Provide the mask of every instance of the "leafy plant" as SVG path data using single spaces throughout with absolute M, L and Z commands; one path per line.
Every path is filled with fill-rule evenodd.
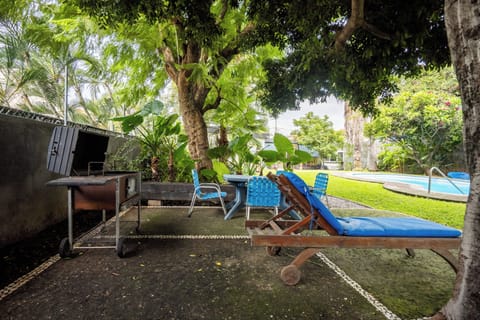
M 224 181 L 223 176 L 225 174 L 229 174 L 230 170 L 225 163 L 222 162 L 217 160 L 212 161 L 213 165 L 213 169 L 205 169 L 201 170 L 200 175 L 208 181 L 212 181 L 218 183 L 218 182 L 222 183 Z
M 310 161 L 312 157 L 309 153 L 301 150 L 296 150 L 292 142 L 288 138 L 281 134 L 277 133 L 274 136 L 274 145 L 277 150 L 261 150 L 258 154 L 263 160 L 267 164 L 273 164 L 277 162 L 282 162 L 284 170 L 292 171 L 294 166 L 303 163 Z
M 235 138 L 226 146 L 221 146 L 209 149 L 208 154 L 211 159 L 216 159 L 226 164 L 229 170 L 237 174 L 242 174 L 251 175 L 255 174 L 260 164 L 260 157 L 256 154 L 252 152 L 252 148 L 253 134 L 246 134 Z
M 409 161 L 428 174 L 428 170 L 433 166 L 444 167 L 449 165 L 455 160 L 452 156 L 462 143 L 462 125 L 461 102 L 455 92 L 450 93 L 450 80 L 453 75 L 442 78 L 437 75 L 436 81 L 431 80 L 432 76 L 428 73 L 414 80 L 405 80 L 399 94 L 394 97 L 392 105 L 381 105 L 377 117 L 364 128 L 367 134 L 381 140 L 387 149 L 384 160 L 385 164 L 396 165 L 392 161 L 388 161 L 388 158 L 398 157 L 398 163 Z
M 139 111 L 131 115 L 123 117 L 118 117 L 113 120 L 122 122 L 122 129 L 125 133 L 129 133 L 135 129 L 136 137 L 139 141 L 142 147 L 144 156 L 150 158 L 150 167 L 152 175 L 152 180 L 159 181 L 161 176 L 160 169 L 166 166 L 161 165 L 162 161 L 161 154 L 167 154 L 167 157 L 162 160 L 166 163 L 167 170 L 166 174 L 168 181 L 175 181 L 179 170 L 184 176 L 193 166 L 193 162 L 190 158 L 186 150 L 188 139 L 182 132 L 181 125 L 176 114 L 168 115 L 162 115 L 164 106 L 162 102 L 155 100 L 148 103 Z M 150 127 L 144 125 L 145 118 L 153 116 Z

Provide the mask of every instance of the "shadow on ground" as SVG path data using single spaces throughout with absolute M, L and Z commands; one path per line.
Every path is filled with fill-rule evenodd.
M 76 258 L 60 260 L 31 281 L 0 302 L 0 313 L 4 319 L 91 319 L 100 317 L 104 319 L 355 319 L 384 319 L 386 318 L 316 256 L 302 267 L 302 280 L 296 287 L 285 286 L 279 277 L 280 269 L 289 263 L 299 251 L 295 249 L 283 249 L 278 257 L 267 256 L 264 248 L 251 247 L 243 226 L 244 218 L 240 217 L 225 221 L 219 210 L 212 208 L 197 209 L 189 220 L 186 216 L 186 209 L 176 208 L 143 209 L 140 235 L 133 234 L 136 224 L 132 222 L 123 222 L 122 234 L 131 234 L 128 245 L 136 251 L 124 258 L 118 258 L 113 249 L 83 250 Z M 406 319 L 430 315 L 445 303 L 451 291 L 454 275 L 445 262 L 418 253 L 416 259 L 407 259 L 401 250 L 360 250 L 329 250 L 324 253 L 342 268 L 356 281 L 394 312 Z M 92 240 L 112 240 L 112 225 Z M 198 235 L 189 239 L 172 238 L 167 235 Z M 430 302 L 426 306 L 422 299 L 417 299 L 419 295 L 427 296 Z M 133 221 L 134 214 L 127 214 L 122 220 Z M 263 212 L 252 218 L 266 217 Z M 426 266 L 440 266 L 438 270 Z

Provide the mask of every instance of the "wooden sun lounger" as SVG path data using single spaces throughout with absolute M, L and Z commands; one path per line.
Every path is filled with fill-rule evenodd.
M 413 249 L 428 249 L 434 252 L 444 259 L 457 272 L 457 259 L 449 250 L 459 249 L 461 237 L 432 237 L 425 235 L 420 237 L 408 235 L 404 236 L 351 236 L 339 234 L 332 224 L 332 217 L 328 216 L 324 210 L 318 210 L 311 205 L 311 201 L 284 175 L 274 175 L 269 172 L 268 177 L 275 182 L 285 197 L 287 202 L 290 206 L 271 219 L 265 221 L 255 220 L 246 221 L 246 228 L 251 238 L 251 245 L 256 246 L 265 246 L 270 256 L 278 253 L 281 247 L 299 247 L 304 248 L 291 263 L 283 268 L 280 275 L 285 284 L 294 285 L 298 283 L 301 277 L 300 266 L 323 248 L 352 248 L 385 249 L 406 249 L 409 255 L 413 255 Z M 304 217 L 300 220 L 280 220 L 284 215 L 292 209 Z M 307 229 L 323 230 L 323 232 L 314 232 L 308 235 L 300 233 Z M 319 211 L 324 211 L 324 215 Z M 402 218 L 398 218 L 400 222 Z

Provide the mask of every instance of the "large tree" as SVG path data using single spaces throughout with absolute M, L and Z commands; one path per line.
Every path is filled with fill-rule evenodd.
M 255 45 L 249 40 L 255 28 L 247 16 L 248 1 L 222 1 L 218 0 L 200 1 L 134 1 L 124 0 L 116 1 L 72 0 L 78 6 L 94 17 L 107 28 L 111 28 L 131 35 L 131 41 L 140 36 L 134 31 L 139 24 L 147 24 L 157 31 L 149 40 L 152 51 L 146 54 L 155 56 L 177 88 L 180 112 L 189 141 L 189 150 L 193 159 L 197 161 L 197 168 L 211 168 L 212 164 L 206 153 L 209 146 L 204 115 L 208 110 L 217 109 L 225 96 L 219 81 L 228 65 L 238 58 L 240 54 L 249 52 Z
M 480 191 L 480 98 L 480 7 L 476 1 L 457 0 L 435 1 L 381 1 L 375 0 L 327 1 L 265 1 L 257 0 L 253 10 L 263 24 L 257 26 L 257 30 L 263 30 L 262 35 L 287 47 L 288 56 L 284 61 L 274 60 L 267 65 L 270 77 L 264 86 L 265 92 L 264 100 L 277 111 L 291 108 L 298 101 L 304 99 L 321 99 L 332 93 L 344 98 L 365 112 L 375 112 L 375 99 L 390 97 L 395 87 L 390 75 L 414 75 L 424 68 L 440 67 L 452 61 L 460 84 L 464 125 L 464 143 L 468 168 L 471 176 L 471 188 L 465 216 L 465 224 L 459 257 L 460 265 L 453 296 L 448 303 L 435 317 L 453 319 L 475 319 L 480 313 Z
M 322 162 L 325 160 L 336 160 L 337 155 L 337 151 L 343 147 L 343 131 L 335 131 L 333 127 L 333 123 L 329 120 L 328 116 L 320 117 L 312 113 L 314 112 L 308 112 L 306 115 L 298 119 L 292 120 L 296 128 L 291 134 L 295 136 L 298 142 L 318 152 Z
M 70 89 L 67 118 L 73 121 L 107 128 L 108 120 L 117 115 L 117 109 L 108 103 L 113 97 L 103 93 L 111 91 L 108 84 L 101 81 L 105 79 L 104 68 L 98 59 L 98 45 L 102 37 L 91 20 L 78 14 L 78 10 L 73 10 L 69 7 L 53 5 L 46 1 L 16 1 L 0 6 L 0 103 L 7 106 L 42 114 L 52 115 L 60 118 L 64 118 L 65 86 L 67 82 Z
M 314 101 L 323 100 L 332 94 L 349 102 L 352 107 L 360 107 L 365 112 L 374 112 L 376 98 L 389 99 L 397 87 L 391 75 L 404 75 L 408 76 L 418 74 L 422 69 L 447 65 L 450 62 L 444 23 L 443 6 L 439 1 L 427 1 L 421 0 L 407 1 L 353 0 L 349 1 L 311 0 L 268 1 L 256 0 L 251 4 L 251 13 L 257 22 L 257 35 L 287 49 L 285 59 L 272 60 L 265 64 L 268 75 L 267 81 L 263 85 L 264 90 L 263 102 L 275 112 L 279 112 L 297 107 L 302 100 L 307 99 Z
M 464 124 L 464 143 L 467 165 L 471 178 L 471 188 L 466 211 L 463 234 L 463 239 L 460 250 L 460 259 L 461 269 L 457 276 L 455 290 L 452 298 L 442 310 L 443 315 L 449 319 L 470 319 L 477 318 L 480 313 L 480 256 L 480 124 L 480 39 L 479 35 L 480 17 L 480 6 L 476 1 L 457 0 L 445 0 L 445 14 L 448 42 L 453 63 L 460 86 Z
M 400 92 L 394 96 L 391 104 L 381 104 L 377 116 L 365 128 L 369 136 L 374 136 L 383 142 L 384 156 L 392 153 L 401 155 L 410 161 L 414 162 L 416 168 L 419 168 L 428 175 L 431 167 L 435 166 L 443 169 L 452 164 L 454 152 L 458 151 L 462 143 L 462 124 L 461 103 L 460 98 L 449 91 L 456 88 L 453 71 L 442 70 L 443 72 L 430 72 L 414 79 L 406 79 L 399 84 Z

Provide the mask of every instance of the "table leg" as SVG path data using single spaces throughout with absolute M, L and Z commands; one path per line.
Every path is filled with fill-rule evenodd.
M 246 197 L 246 186 L 245 182 L 240 184 L 236 184 L 236 194 L 235 199 L 232 206 L 227 213 L 227 214 L 224 219 L 227 220 L 231 219 L 236 213 L 239 210 L 245 207 Z
M 286 203 L 286 199 L 284 195 L 282 194 L 281 193 L 280 206 L 280 210 L 283 210 L 289 207 L 290 206 Z M 288 213 L 291 217 L 297 220 L 301 220 L 302 218 L 296 211 L 292 210 L 291 209 Z

